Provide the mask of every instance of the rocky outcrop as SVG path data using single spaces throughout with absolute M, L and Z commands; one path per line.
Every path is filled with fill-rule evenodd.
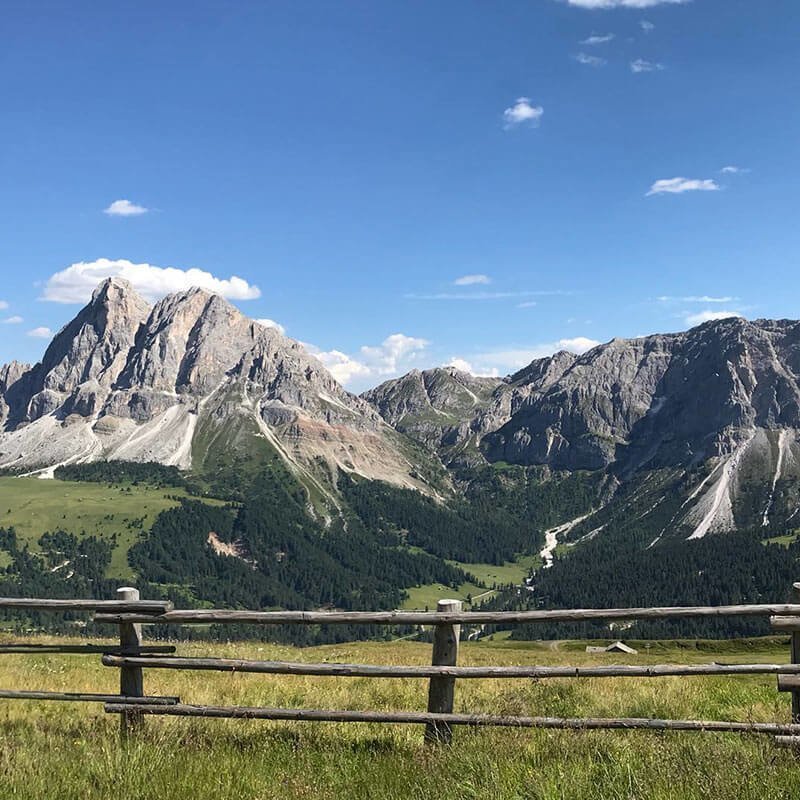
M 449 448 L 462 442 L 468 434 L 468 422 L 478 416 L 492 400 L 494 390 L 504 382 L 500 379 L 476 377 L 452 367 L 444 367 L 424 371 L 414 370 L 401 378 L 384 383 L 361 395 L 388 423 L 398 430 L 411 436 L 426 446 L 443 456 Z
M 522 463 L 545 463 L 563 469 L 596 469 L 615 464 L 627 472 L 644 467 L 696 464 L 731 452 L 755 429 L 800 428 L 800 386 L 798 374 L 800 351 L 800 323 L 792 321 L 748 321 L 736 318 L 707 323 L 684 333 L 613 341 L 579 357 L 547 390 L 536 392 L 496 431 L 488 435 L 482 445 L 487 458 Z
M 473 439 L 486 460 L 529 465 L 545 465 L 561 470 L 591 470 L 612 467 L 627 473 L 646 467 L 690 466 L 731 453 L 755 430 L 800 429 L 800 322 L 732 319 L 711 322 L 678 334 L 656 335 L 629 340 L 615 339 L 580 356 L 564 352 L 534 362 L 495 385 L 474 404 L 432 403 L 422 373 L 414 371 L 363 395 L 387 421 L 430 446 L 442 448 Z M 447 411 L 447 420 L 436 419 L 441 410 Z
M 316 482 L 322 472 L 331 487 L 340 469 L 403 485 L 425 488 L 407 452 L 414 449 L 363 400 L 347 393 L 302 345 L 248 318 L 222 298 L 199 289 L 169 295 L 151 309 L 124 280 L 109 279 L 98 288 L 89 304 L 54 338 L 41 363 L 31 368 L 13 364 L 0 370 L 0 467 L 23 471 L 61 464 L 103 459 L 158 461 L 187 468 L 206 459 L 208 447 L 236 441 L 245 448 L 239 433 L 244 430 L 283 457 L 291 469 Z
M 13 361 L 8 364 L 0 366 L 0 429 L 5 425 L 10 416 L 19 415 L 19 408 L 24 404 L 27 394 L 27 382 L 31 367 L 27 364 Z

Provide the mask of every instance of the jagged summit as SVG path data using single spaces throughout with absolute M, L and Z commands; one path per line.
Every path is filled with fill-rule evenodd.
M 696 538 L 712 530 L 735 528 L 736 519 L 753 521 L 752 509 L 764 505 L 763 518 L 776 517 L 776 497 L 781 496 L 785 516 L 800 513 L 794 504 L 800 476 L 800 322 L 789 320 L 748 320 L 735 317 L 705 323 L 685 332 L 610 341 L 578 356 L 564 351 L 536 361 L 501 382 L 455 420 L 432 416 L 419 387 L 421 378 L 415 373 L 388 382 L 364 395 L 386 419 L 412 435 L 453 466 L 507 463 L 559 471 L 606 471 L 616 484 L 639 481 L 644 474 L 668 475 L 675 484 L 663 488 L 653 499 L 652 514 L 676 491 L 689 493 L 672 522 L 685 524 Z M 601 526 L 590 520 L 577 527 L 576 534 L 588 535 Z M 702 469 L 712 470 L 701 486 L 694 486 L 692 475 Z
M 127 297 L 132 297 L 139 300 L 142 299 L 128 280 L 117 276 L 113 276 L 105 279 L 96 287 L 92 294 L 91 304 L 99 302 L 124 302 Z
M 0 468 L 22 471 L 93 460 L 154 460 L 183 467 L 200 466 L 258 440 L 281 456 L 291 469 L 317 482 L 320 470 L 332 485 L 339 468 L 409 486 L 420 486 L 399 437 L 366 402 L 346 392 L 317 360 L 298 343 L 250 319 L 221 296 L 195 288 L 169 295 L 150 307 L 126 280 L 111 277 L 97 287 L 90 302 L 54 338 L 40 363 L 30 368 L 12 364 L 0 369 Z
M 525 464 L 547 464 L 558 469 L 599 469 L 617 463 L 628 469 L 649 465 L 690 464 L 729 453 L 753 429 L 800 428 L 800 322 L 788 320 L 748 320 L 735 317 L 705 323 L 685 332 L 628 339 L 614 339 L 579 356 L 565 351 L 537 360 L 502 381 L 498 380 L 449 427 L 442 427 L 442 440 L 451 446 L 454 439 L 478 438 L 485 459 Z M 455 412 L 442 401 L 432 403 L 424 373 L 413 372 L 385 383 L 364 395 L 387 421 L 413 432 L 430 410 Z M 452 374 L 441 370 L 432 372 L 440 376 Z
M 450 366 L 421 371 L 413 370 L 399 379 L 387 381 L 361 396 L 376 409 L 386 421 L 398 430 L 412 436 L 428 448 L 443 454 L 446 449 L 445 439 L 468 420 L 491 399 L 492 393 L 502 381 L 495 378 L 480 378 Z

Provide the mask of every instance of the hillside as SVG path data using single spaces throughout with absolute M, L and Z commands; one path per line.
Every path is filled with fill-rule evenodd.
M 322 365 L 298 343 L 244 316 L 222 297 L 197 289 L 170 295 L 151 307 L 122 279 L 108 279 L 96 290 L 90 303 L 54 337 L 41 363 L 29 368 L 14 364 L 0 369 L 0 469 L 33 474 L 61 465 L 107 460 L 149 461 L 202 471 L 221 467 L 220 459 L 240 453 L 278 454 L 298 480 L 312 492 L 330 496 L 340 470 L 404 486 L 426 488 L 413 445 L 393 430 L 363 401 L 343 390 Z
M 574 538 L 599 535 L 609 524 L 609 517 L 642 520 L 656 539 L 666 534 L 698 539 L 711 532 L 790 523 L 800 510 L 800 322 L 732 319 L 710 322 L 682 333 L 612 341 L 579 356 L 563 352 L 531 363 L 528 367 L 484 390 L 471 407 L 438 422 L 433 436 L 428 402 L 410 389 L 419 380 L 413 372 L 363 395 L 387 419 L 439 454 L 454 470 L 488 464 L 540 465 L 556 472 L 602 472 L 624 490 L 603 500 L 610 508 L 593 513 L 570 531 Z M 439 382 L 451 377 L 452 370 L 436 371 Z M 638 502 L 646 492 L 652 504 L 646 509 Z
M 685 332 L 611 341 L 579 356 L 565 351 L 539 359 L 506 378 L 479 378 L 450 367 L 411 372 L 356 397 L 345 390 L 301 344 L 248 318 L 221 297 L 198 289 L 172 294 L 150 306 L 124 280 L 109 279 L 97 288 L 90 303 L 54 337 L 40 364 L 12 363 L 0 368 L 0 488 L 8 493 L 0 560 L 8 592 L 38 584 L 66 594 L 78 589 L 57 542 L 73 553 L 83 539 L 95 541 L 98 568 L 92 574 L 112 581 L 132 575 L 178 603 L 366 607 L 428 604 L 442 586 L 477 602 L 503 605 L 675 603 L 705 593 L 680 573 L 680 563 L 694 564 L 718 599 L 781 599 L 796 566 L 800 513 L 800 322 L 732 319 L 710 322 Z M 652 579 L 658 563 L 670 563 L 663 583 Z M 762 569 L 757 578 L 741 566 L 755 559 Z M 627 582 L 614 580 L 623 564 Z

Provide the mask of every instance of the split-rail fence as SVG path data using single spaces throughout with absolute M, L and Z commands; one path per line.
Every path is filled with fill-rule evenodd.
M 632 729 L 750 733 L 772 735 L 778 744 L 800 748 L 800 582 L 793 586 L 791 603 L 692 607 L 685 606 L 611 609 L 544 609 L 508 612 L 462 611 L 460 600 L 440 600 L 435 612 L 391 611 L 372 612 L 320 611 L 175 610 L 170 602 L 141 600 L 137 589 L 119 588 L 116 600 L 64 600 L 0 597 L 0 608 L 59 612 L 92 611 L 94 622 L 118 626 L 119 644 L 47 644 L 25 643 L 0 645 L 0 653 L 42 653 L 101 654 L 103 665 L 120 670 L 119 694 L 53 692 L 36 689 L 0 689 L 0 699 L 102 702 L 105 712 L 120 715 L 123 739 L 142 728 L 145 716 L 166 716 L 332 722 L 358 722 L 424 725 L 426 743 L 450 743 L 454 726 L 483 726 L 587 730 L 606 729 Z M 694 664 L 580 666 L 458 666 L 460 625 L 510 624 L 715 617 L 770 617 L 772 630 L 791 634 L 791 651 L 788 663 Z M 778 691 L 791 694 L 791 722 L 757 722 L 637 718 L 570 718 L 454 713 L 454 693 L 457 679 L 522 679 L 747 675 L 776 674 Z M 293 662 L 177 656 L 173 645 L 156 645 L 143 642 L 141 625 L 208 624 L 303 625 L 336 624 L 430 626 L 434 629 L 431 666 Z M 331 677 L 428 678 L 427 708 L 423 711 L 385 711 L 192 705 L 176 697 L 146 695 L 144 685 L 145 669 L 191 670 Z

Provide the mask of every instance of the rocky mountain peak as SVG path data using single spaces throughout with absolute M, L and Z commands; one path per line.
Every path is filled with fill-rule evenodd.
M 533 360 L 531 363 L 509 376 L 508 382 L 517 385 L 526 385 L 539 389 L 559 378 L 575 363 L 578 358 L 576 354 L 565 350 L 561 350 L 550 356 Z
M 114 276 L 105 279 L 95 288 L 92 294 L 91 303 L 124 303 L 129 297 L 133 299 L 141 299 L 131 283 L 127 280 L 118 276 Z
M 150 307 L 128 282 L 118 278 L 112 278 L 103 282 L 94 292 L 90 301 L 73 320 L 58 332 L 45 352 L 41 363 L 32 368 L 27 377 L 27 401 L 22 408 L 18 398 L 10 415 L 22 421 L 32 421 L 63 407 L 68 412 L 71 397 L 80 391 L 81 386 L 90 385 L 92 394 L 99 387 L 109 388 L 116 380 L 123 367 L 140 327 L 150 311 Z
M 186 291 L 168 295 L 156 304 L 146 320 L 117 384 L 120 389 L 139 389 L 158 392 L 203 394 L 213 389 L 239 360 L 243 350 L 252 345 L 256 337 L 253 323 L 224 298 L 201 289 L 191 289 Z
M 236 458 L 238 451 L 283 459 L 294 474 L 318 493 L 335 492 L 340 470 L 425 489 L 406 451 L 415 447 L 390 428 L 365 401 L 346 392 L 320 362 L 295 341 L 248 318 L 223 297 L 198 288 L 172 293 L 150 307 L 127 282 L 115 278 L 103 282 L 77 316 L 55 336 L 41 364 L 29 369 L 17 364 L 0 369 L 0 469 L 31 470 L 58 464 L 100 460 L 151 461 L 200 469 Z
M 24 363 L 14 360 L 6 364 L 0 366 L 0 394 L 4 393 L 12 386 L 19 381 L 21 377 L 32 368 L 29 364 Z

